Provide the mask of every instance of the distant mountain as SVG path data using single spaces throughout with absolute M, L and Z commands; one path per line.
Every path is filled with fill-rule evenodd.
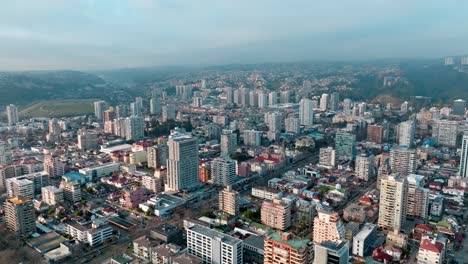
M 92 74 L 76 71 L 33 71 L 29 72 L 0 72 L 0 104 L 7 104 L 11 103 L 20 104 L 27 104 L 38 100 L 61 99 L 88 98 L 105 98 L 109 93 L 106 83 L 103 79 Z

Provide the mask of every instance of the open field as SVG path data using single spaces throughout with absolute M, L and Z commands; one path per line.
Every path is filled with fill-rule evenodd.
M 98 99 L 71 99 L 69 100 L 52 100 L 44 101 L 36 103 L 21 111 L 19 115 L 26 117 L 54 117 L 73 116 L 86 114 L 93 113 L 94 109 L 93 102 Z

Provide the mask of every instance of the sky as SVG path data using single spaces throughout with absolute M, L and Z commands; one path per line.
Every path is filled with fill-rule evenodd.
M 464 0 L 18 0 L 8 1 L 0 1 L 0 70 L 31 70 L 66 69 L 91 70 L 147 66 L 251 63 L 305 61 L 367 60 L 390 58 L 430 58 L 468 54 L 468 1 Z

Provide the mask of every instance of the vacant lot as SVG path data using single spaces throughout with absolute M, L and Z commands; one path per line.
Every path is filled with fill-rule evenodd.
M 74 116 L 92 113 L 94 112 L 94 108 L 93 103 L 97 99 L 74 99 L 70 100 L 57 100 L 43 101 L 35 104 L 21 111 L 20 115 L 27 117 L 53 117 Z

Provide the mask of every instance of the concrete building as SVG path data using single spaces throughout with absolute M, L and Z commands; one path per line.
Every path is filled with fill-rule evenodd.
M 468 135 L 464 135 L 462 141 L 461 153 L 460 164 L 459 175 L 463 178 L 468 178 Z
M 19 121 L 18 111 L 16 106 L 12 104 L 8 105 L 7 105 L 6 109 L 8 124 L 9 126 L 13 126 L 17 124 Z
M 390 151 L 390 165 L 392 173 L 403 175 L 407 175 L 412 174 L 416 172 L 417 162 L 417 155 L 415 149 L 410 149 L 406 147 L 400 147 L 394 148 Z
M 329 94 L 324 93 L 324 95 L 323 93 L 320 99 L 320 110 L 325 111 L 329 110 Z
M 232 190 L 232 186 L 227 186 L 225 189 L 220 191 L 219 194 L 219 210 L 233 216 L 237 216 L 239 213 L 239 195 L 236 191 Z
M 275 199 L 279 199 L 282 197 L 283 191 L 278 190 L 273 188 L 271 188 L 264 186 L 260 186 L 256 187 L 252 187 L 251 191 L 251 195 L 260 199 L 273 201 Z
M 154 177 L 155 176 L 148 176 L 146 175 L 142 177 L 142 181 L 141 182 L 143 187 L 148 190 L 152 192 L 157 194 L 162 192 L 163 190 L 162 179 Z
M 239 264 L 243 263 L 243 241 L 225 234 L 203 226 L 195 224 L 189 224 L 186 229 L 187 241 L 187 252 L 202 259 L 204 263 L 224 263 Z
M 164 104 L 162 107 L 162 118 L 163 122 L 165 122 L 169 120 L 175 120 L 176 116 L 176 112 L 175 107 L 173 104 Z
M 349 258 L 349 241 L 343 240 L 339 240 L 337 241 L 325 241 L 315 245 L 315 250 L 314 254 L 315 254 L 314 264 L 348 264 Z
M 63 177 L 61 183 L 60 182 L 60 187 L 63 191 L 64 200 L 73 203 L 81 201 L 82 197 L 81 192 L 81 186 L 79 182 L 74 180 L 72 180 L 66 177 Z
M 458 123 L 457 121 L 439 120 L 435 120 L 432 125 L 432 138 L 433 138 L 436 145 L 441 146 L 452 147 L 456 147 L 457 145 L 457 135 Z
M 198 165 L 199 161 L 198 154 L 198 144 L 196 138 L 192 137 L 192 135 L 176 128 L 169 137 L 167 144 L 169 148 L 169 154 L 167 164 L 167 182 L 165 190 L 180 191 L 193 189 L 199 186 L 198 173 Z
M 306 128 L 310 128 L 313 125 L 314 115 L 313 101 L 309 99 L 304 98 L 300 100 L 299 107 L 299 113 L 300 125 L 302 125 L 306 127 Z
M 295 237 L 290 233 L 278 231 L 269 233 L 265 236 L 264 245 L 264 264 L 308 264 L 312 263 L 313 255 L 313 245 L 311 241 L 307 239 Z
M 365 223 L 361 230 L 359 232 L 353 239 L 353 243 L 352 254 L 361 257 L 365 257 L 371 253 L 373 248 L 372 249 L 373 242 L 374 244 L 376 237 L 377 239 L 377 226 L 373 224 L 369 223 Z
M 0 142 L 0 166 L 8 165 L 8 164 L 12 163 L 12 157 L 10 145 L 8 143 L 1 141 Z
M 103 113 L 107 108 L 107 104 L 106 102 L 101 100 L 102 101 L 98 101 L 94 102 L 94 112 L 95 116 L 99 122 L 103 120 Z
M 8 230 L 14 233 L 18 236 L 28 237 L 30 235 L 35 232 L 36 228 L 35 222 L 36 220 L 33 203 L 31 199 L 24 198 L 18 197 L 13 197 L 6 200 L 3 206 L 5 215 L 5 225 Z
M 368 181 L 375 177 L 375 172 L 374 165 L 375 167 L 374 157 L 373 155 L 369 156 L 365 155 L 361 155 L 356 158 L 355 167 L 355 176 L 365 181 Z
M 291 226 L 291 206 L 285 203 L 282 203 L 281 200 L 274 200 L 273 202 L 269 202 L 265 201 L 262 203 L 261 212 L 261 218 L 262 224 L 266 225 L 279 230 L 284 230 Z
M 398 142 L 400 146 L 405 146 L 409 147 L 413 146 L 414 142 L 415 129 L 415 125 L 414 121 L 407 121 L 399 124 L 398 137 Z
M 6 179 L 7 187 L 7 193 L 8 197 L 20 197 L 30 199 L 34 199 L 35 197 L 34 189 L 34 185 L 32 181 L 28 179 L 21 177 L 17 177 L 17 178 Z
M 60 204 L 64 202 L 64 197 L 63 190 L 58 188 L 54 186 L 47 186 L 42 188 L 42 201 L 49 205 L 55 205 Z
M 429 189 L 424 188 L 424 176 L 413 174 L 407 176 L 408 187 L 407 194 L 406 198 L 407 216 L 414 218 L 426 219 L 428 215 L 429 211 Z
M 244 145 L 253 147 L 260 146 L 261 144 L 261 138 L 262 132 L 260 131 L 248 130 L 244 130 L 243 133 Z
M 319 165 L 322 166 L 327 167 L 331 167 L 331 168 L 336 166 L 336 152 L 332 147 L 328 147 L 326 148 L 320 148 L 319 157 Z
M 167 145 L 165 144 L 157 144 L 159 145 L 152 146 L 147 148 L 147 157 L 148 167 L 151 168 L 159 168 L 162 166 L 166 166 L 169 153 L 169 149 Z
M 398 174 L 393 174 L 386 177 L 381 180 L 380 195 L 380 202 L 378 224 L 379 227 L 385 230 L 400 230 L 406 221 L 406 213 L 407 209 L 406 205 L 407 183 L 406 177 L 397 175 Z
M 211 176 L 214 184 L 226 187 L 235 183 L 237 178 L 236 175 L 237 161 L 234 160 L 228 157 L 224 156 L 225 157 L 220 157 L 216 158 L 212 161 L 210 165 L 211 169 Z
M 281 113 L 277 112 L 268 112 L 264 114 L 264 119 L 265 123 L 268 127 L 270 132 L 277 132 L 281 131 L 282 120 L 282 116 Z
M 340 131 L 336 133 L 335 140 L 335 147 L 337 160 L 349 160 L 354 159 L 355 152 L 356 136 L 356 135 L 346 132 Z
M 78 148 L 81 150 L 89 150 L 94 149 L 98 146 L 97 141 L 97 133 L 83 129 L 79 129 L 77 134 L 77 138 Z
M 367 128 L 367 141 L 373 142 L 377 144 L 382 144 L 384 141 L 384 130 L 383 126 L 377 125 L 368 125 Z
M 85 168 L 79 169 L 79 173 L 80 173 L 86 176 L 88 182 L 89 181 L 90 181 L 102 178 L 102 177 L 106 177 L 115 172 L 119 172 L 120 170 L 120 163 L 115 162 L 109 162 L 111 163 L 106 163 Z
M 338 111 L 339 104 L 340 98 L 339 93 L 335 92 L 333 92 L 330 97 L 330 110 L 335 112 Z
M 71 220 L 73 221 L 66 222 L 64 232 L 69 235 L 76 240 L 82 243 L 88 243 L 92 247 L 100 245 L 107 240 L 109 240 L 112 236 L 113 229 L 109 225 L 96 221 L 90 224 L 82 224 L 78 222 Z
M 456 99 L 458 100 L 454 100 L 453 105 L 453 109 L 452 114 L 455 115 L 461 116 L 465 116 L 466 110 L 466 101 L 462 99 Z M 465 58 L 468 60 L 468 57 Z
M 342 221 L 338 213 L 334 212 L 329 209 L 318 209 L 318 215 L 314 218 L 313 235 L 313 241 L 315 244 L 319 244 L 325 241 L 336 241 L 344 239 L 345 233 L 345 226 Z
M 157 114 L 159 114 L 158 115 L 162 113 L 162 107 L 161 102 L 159 97 L 152 97 L 150 100 L 150 114 L 154 115 Z
M 438 241 L 432 237 L 424 236 L 421 241 L 417 257 L 418 261 L 418 264 L 439 264 L 444 263 L 445 257 L 445 248 L 444 244 Z
M 299 134 L 300 132 L 300 119 L 292 116 L 285 119 L 285 132 L 288 133 L 295 134 Z
M 221 154 L 223 156 L 229 156 L 236 152 L 237 150 L 237 133 L 236 133 L 232 130 L 223 130 L 221 134 L 220 144 Z
M 53 154 L 46 154 L 44 158 L 44 171 L 48 173 L 49 176 L 53 178 L 58 177 L 60 177 L 64 175 L 65 165 L 61 160 L 62 159 L 58 156 Z

